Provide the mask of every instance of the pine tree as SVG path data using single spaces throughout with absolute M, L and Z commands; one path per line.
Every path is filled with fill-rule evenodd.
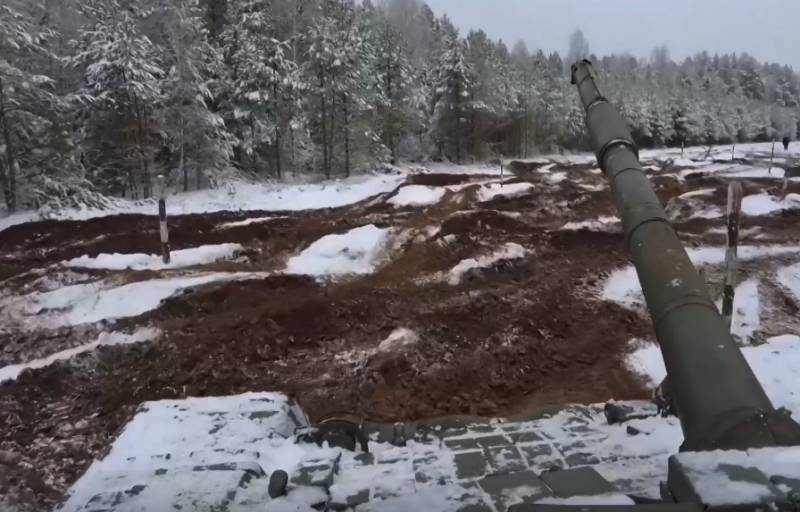
M 228 121 L 238 140 L 234 155 L 239 166 L 253 173 L 263 173 L 269 166 L 269 147 L 273 146 L 277 120 L 272 109 L 271 93 L 267 86 L 274 77 L 274 70 L 267 61 L 276 50 L 277 41 L 272 37 L 273 29 L 268 0 L 243 0 L 229 5 L 229 24 L 222 36 L 225 59 L 229 64 L 227 77 L 227 108 L 230 114 Z
M 54 94 L 52 78 L 31 70 L 31 65 L 37 58 L 49 55 L 46 45 L 46 40 L 54 35 L 51 31 L 37 31 L 31 20 L 19 10 L 8 4 L 0 6 L 0 85 L 0 142 L 4 152 L 0 161 L 0 181 L 7 210 L 13 212 L 17 209 L 18 180 L 24 169 L 36 163 L 33 149 L 42 145 L 42 139 L 52 127 L 51 115 L 61 109 L 60 99 Z
M 404 42 L 399 32 L 391 25 L 387 19 L 381 16 L 372 28 L 369 38 L 369 47 L 373 54 L 373 81 L 377 128 L 384 145 L 390 150 L 392 164 L 396 164 L 399 156 L 399 144 L 404 134 L 412 127 L 414 114 L 409 101 L 412 95 L 412 73 Z
M 106 184 L 110 189 L 135 198 L 151 196 L 152 190 L 151 171 L 158 137 L 153 125 L 153 115 L 159 108 L 163 98 L 162 89 L 165 74 L 159 64 L 160 51 L 139 29 L 137 15 L 148 12 L 135 2 L 124 8 L 117 0 L 85 0 L 82 9 L 91 22 L 81 30 L 77 53 L 72 61 L 85 71 L 84 97 L 89 99 L 89 115 L 84 136 L 95 179 Z M 119 175 L 120 171 L 126 175 L 123 180 Z
M 434 122 L 433 131 L 443 156 L 454 157 L 457 163 L 461 163 L 464 156 L 464 128 L 468 121 L 466 114 L 472 86 L 471 71 L 464 55 L 464 46 L 457 36 L 447 35 L 445 50 L 440 61 L 440 71 L 437 82 L 436 97 L 434 104 Z
M 164 84 L 165 95 L 162 121 L 172 154 L 177 153 L 177 178 L 181 180 L 183 191 L 190 189 L 189 171 L 192 167 L 195 172 L 195 187 L 200 188 L 203 184 L 204 169 L 212 174 L 228 165 L 232 152 L 232 136 L 228 133 L 221 115 L 211 111 L 210 105 L 215 99 L 214 89 L 218 89 L 217 79 L 222 73 L 222 55 L 208 42 L 208 34 L 202 23 L 202 12 L 192 0 L 170 0 L 168 6 L 163 9 L 169 38 L 171 67 Z

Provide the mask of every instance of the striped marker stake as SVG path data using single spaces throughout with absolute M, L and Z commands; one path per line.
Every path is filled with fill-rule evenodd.
M 732 324 L 733 307 L 738 267 L 738 244 L 742 197 L 743 193 L 741 184 L 737 182 L 729 183 L 728 193 L 727 214 L 727 247 L 725 261 L 725 271 L 723 293 L 722 315 L 730 331 Z
M 501 188 L 503 188 L 504 184 L 504 169 L 503 158 L 503 154 L 501 151 L 500 156 L 500 163 L 501 183 Z
M 771 174 L 771 169 L 772 171 L 774 157 L 775 149 L 775 141 L 773 138 L 771 152 L 770 163 L 769 167 L 768 174 Z
M 165 264 L 169 264 L 171 259 L 170 253 L 168 227 L 167 226 L 166 206 L 165 197 L 166 193 L 165 180 L 163 174 L 158 177 L 160 188 L 160 195 L 158 203 L 159 211 L 159 223 L 160 237 L 162 249 L 162 259 Z

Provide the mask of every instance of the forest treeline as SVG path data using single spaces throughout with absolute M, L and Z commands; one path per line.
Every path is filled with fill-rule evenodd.
M 710 55 L 703 52 L 677 63 L 665 47 L 655 48 L 648 60 L 624 55 L 594 56 L 580 30 L 571 35 L 567 57 L 493 40 L 480 30 L 461 35 L 447 16 L 438 17 L 419 0 L 5 0 L 0 8 L 0 178 L 5 209 L 90 204 L 107 195 L 146 199 L 155 193 L 155 176 L 165 174 L 172 188 L 184 190 L 216 186 L 234 177 L 281 178 L 301 175 L 346 176 L 400 160 L 446 160 L 462 162 L 586 147 L 582 112 L 569 79 L 569 63 L 587 56 L 595 62 L 605 91 L 618 103 L 639 145 L 648 146 L 764 141 L 796 135 L 799 116 L 798 77 L 790 67 L 760 62 L 748 55 Z

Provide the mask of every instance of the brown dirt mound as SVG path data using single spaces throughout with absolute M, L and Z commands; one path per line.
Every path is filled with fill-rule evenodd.
M 412 174 L 407 180 L 409 184 L 429 186 L 442 186 L 457 185 L 470 182 L 476 179 L 476 175 L 452 174 Z
M 542 163 L 540 162 L 533 162 L 513 161 L 508 164 L 508 169 L 512 172 L 518 174 L 532 173 L 548 164 L 547 162 Z

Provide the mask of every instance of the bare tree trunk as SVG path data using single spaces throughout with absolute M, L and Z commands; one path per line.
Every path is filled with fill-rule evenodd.
M 256 136 L 255 131 L 255 124 L 251 116 L 250 120 L 250 124 L 251 138 L 253 146 L 251 149 L 251 163 L 253 173 L 257 172 L 257 165 L 255 145 Z
M 294 128 L 290 125 L 290 144 L 291 148 L 290 153 L 291 163 L 290 161 L 292 176 L 296 176 L 296 166 L 295 145 L 295 141 Z
M 275 160 L 277 177 L 280 179 L 282 176 L 281 147 L 281 118 L 280 111 L 278 107 L 278 101 L 277 97 L 278 93 L 278 88 L 277 84 L 273 84 L 274 111 L 276 119 L 275 138 L 276 136 L 275 147 Z
M 189 189 L 189 177 L 188 168 L 185 167 L 185 133 L 184 120 L 182 116 L 181 121 L 180 135 L 181 139 L 180 151 L 179 164 L 179 173 L 182 173 L 183 177 L 183 189 L 186 193 Z
M 456 163 L 460 165 L 462 161 L 461 152 L 461 109 L 460 104 L 457 99 L 455 111 L 455 130 L 456 152 Z
M 333 172 L 333 168 L 335 152 L 336 130 L 336 94 L 334 89 L 331 100 L 330 119 L 330 131 L 329 154 L 329 160 L 328 164 L 329 166 L 328 173 L 330 176 Z
M 137 120 L 137 135 L 136 137 L 137 151 L 139 158 L 139 165 L 141 174 L 140 179 L 142 194 L 143 198 L 150 197 L 150 184 L 149 167 L 145 153 L 145 143 L 146 121 L 145 117 L 144 106 L 140 104 L 138 98 L 134 96 L 134 107 Z
M 350 151 L 350 123 L 347 98 L 345 95 L 343 99 L 344 126 L 345 138 L 345 177 L 349 177 L 351 172 Z
M 323 168 L 326 178 L 330 178 L 329 157 L 329 151 L 327 129 L 327 104 L 326 99 L 324 74 L 320 71 L 320 86 L 321 94 L 320 98 L 321 106 L 321 125 L 323 154 Z
M 0 122 L 5 143 L 5 153 L 7 168 L 6 172 L 0 171 L 0 179 L 2 182 L 7 209 L 10 213 L 16 211 L 16 177 L 18 166 L 15 159 L 14 152 L 14 147 L 9 126 L 5 105 L 6 105 L 4 87 L 0 77 Z

